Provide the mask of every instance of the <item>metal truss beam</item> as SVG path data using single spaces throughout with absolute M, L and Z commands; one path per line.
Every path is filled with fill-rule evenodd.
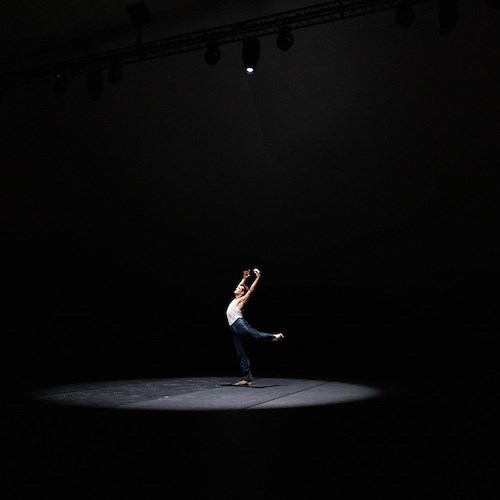
M 14 71 L 0 75 L 0 84 L 3 89 L 44 81 L 53 80 L 57 74 L 71 76 L 87 72 L 90 69 L 107 69 L 112 64 L 126 65 L 152 59 L 205 49 L 210 42 L 216 42 L 219 46 L 240 41 L 248 37 L 261 37 L 277 34 L 280 27 L 286 26 L 292 31 L 312 26 L 390 10 L 395 10 L 402 4 L 411 6 L 434 0 L 336 0 L 328 2 L 222 26 L 143 43 L 139 41 L 132 46 L 91 54 L 87 56 L 48 63 L 39 66 Z

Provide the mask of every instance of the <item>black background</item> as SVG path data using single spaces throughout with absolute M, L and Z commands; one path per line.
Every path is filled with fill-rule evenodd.
M 91 101 L 84 88 L 84 77 L 74 77 L 65 96 L 55 96 L 49 82 L 4 91 L 2 101 L 2 171 L 6 324 L 15 347 L 5 353 L 20 359 L 18 379 L 28 383 L 179 374 L 239 374 L 225 320 L 225 309 L 243 269 L 259 266 L 263 279 L 247 310 L 248 321 L 263 331 L 284 331 L 288 339 L 277 350 L 250 346 L 255 375 L 312 375 L 377 378 L 494 376 L 497 353 L 492 347 L 498 332 L 498 261 L 499 115 L 498 12 L 485 2 L 461 5 L 459 22 L 449 37 L 438 35 L 435 3 L 419 6 L 416 24 L 406 31 L 395 24 L 392 11 L 300 30 L 289 53 L 279 52 L 272 37 L 262 38 L 262 54 L 257 73 L 249 78 L 242 70 L 238 43 L 225 46 L 220 64 L 208 67 L 199 51 L 127 66 L 119 86 L 106 83 L 99 102 Z
M 243 72 L 240 43 L 226 44 L 218 65 L 208 67 L 199 51 L 128 65 L 118 86 L 106 82 L 99 101 L 91 101 L 85 89 L 85 75 L 71 77 L 66 94 L 55 96 L 51 81 L 3 90 L 1 103 L 2 241 L 4 299 L 2 361 L 6 370 L 2 437 L 8 498 L 109 498 L 115 496 L 199 498 L 273 498 L 320 492 L 343 498 L 388 498 L 490 498 L 490 487 L 498 488 L 498 349 L 499 206 L 500 18 L 494 1 L 460 2 L 458 22 L 449 36 L 438 35 L 437 1 L 416 6 L 416 22 L 407 30 L 396 25 L 393 10 L 297 30 L 291 51 L 279 52 L 273 36 L 263 37 L 257 72 L 250 77 Z M 263 277 L 245 312 L 250 324 L 264 331 L 283 331 L 287 339 L 277 344 L 247 343 L 255 379 L 279 377 L 345 381 L 383 388 L 383 397 L 337 405 L 257 411 L 199 412 L 139 412 L 42 404 L 33 397 L 37 389 L 70 384 L 85 405 L 85 384 L 94 383 L 113 398 L 113 389 L 134 395 L 148 381 L 187 376 L 194 385 L 211 377 L 240 377 L 224 313 L 245 268 L 260 267 Z M 5 41 L 0 48 L 4 70 L 124 46 L 137 36 L 124 12 L 113 14 L 119 2 L 50 2 L 19 16 L 1 17 Z M 143 30 L 145 41 L 298 7 L 298 2 L 151 2 L 154 22 Z M 27 7 L 29 2 L 1 2 L 6 13 Z M 250 388 L 223 388 L 219 395 L 230 398 Z

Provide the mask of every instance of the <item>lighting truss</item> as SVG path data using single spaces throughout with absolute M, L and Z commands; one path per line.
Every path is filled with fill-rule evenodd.
M 17 70 L 0 75 L 0 86 L 4 89 L 37 82 L 53 80 L 59 74 L 71 76 L 87 72 L 90 69 L 107 69 L 113 64 L 124 65 L 199 50 L 205 50 L 210 42 L 216 42 L 219 46 L 237 42 L 249 37 L 262 37 L 278 33 L 279 27 L 286 26 L 292 31 L 312 26 L 390 10 L 395 10 L 401 5 L 401 0 L 337 0 L 328 2 L 213 28 L 147 42 L 139 42 L 134 45 L 75 58 L 48 63 L 39 66 Z M 433 0 L 409 0 L 408 5 L 422 4 Z

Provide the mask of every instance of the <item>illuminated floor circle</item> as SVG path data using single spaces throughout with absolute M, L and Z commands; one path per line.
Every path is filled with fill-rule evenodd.
M 236 379 L 225 377 L 183 377 L 185 378 L 145 379 L 98 382 L 51 387 L 37 392 L 34 396 L 36 400 L 54 404 L 89 407 L 110 408 L 121 410 L 201 411 L 220 410 L 248 410 L 273 409 L 330 405 L 368 399 L 381 396 L 382 390 L 373 387 L 349 383 L 319 380 L 280 378 L 257 378 L 251 387 L 235 387 L 231 385 Z

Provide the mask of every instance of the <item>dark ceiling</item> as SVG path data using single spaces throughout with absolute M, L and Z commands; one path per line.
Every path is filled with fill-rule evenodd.
M 209 2 L 203 1 L 170 1 L 152 0 L 135 2 L 116 0 L 94 1 L 44 1 L 27 0 L 13 1 L 5 0 L 1 4 L 2 41 L 0 55 L 4 70 L 90 54 L 100 50 L 110 50 L 136 43 L 140 24 L 142 41 L 147 42 L 252 20 L 295 12 L 295 16 L 302 14 L 300 28 L 332 21 L 332 16 L 317 17 L 325 8 L 344 9 L 345 18 L 377 14 L 380 10 L 388 10 L 390 14 L 385 16 L 386 23 L 394 24 L 398 5 L 404 3 L 397 0 L 382 1 L 358 0 L 349 0 L 345 2 L 281 1 L 239 1 L 217 0 Z M 421 26 L 430 20 L 435 31 L 452 31 L 465 3 L 454 0 L 411 0 L 409 7 L 417 14 L 416 19 Z M 482 11 L 488 6 L 493 9 L 497 0 L 483 0 Z M 308 8 L 309 12 L 299 12 Z M 317 20 L 310 21 L 315 15 Z
M 145 42 L 239 22 L 314 5 L 316 2 L 295 0 L 291 1 L 241 1 L 218 0 L 210 1 L 152 0 L 137 2 L 120 0 L 86 1 L 82 0 L 68 1 L 43 1 L 29 0 L 11 1 L 1 1 L 2 42 L 0 56 L 4 63 L 16 65 L 51 60 L 60 57 L 73 57 L 96 50 L 116 48 L 120 46 L 135 44 L 137 35 L 137 21 L 142 24 L 142 37 Z M 149 16 L 147 20 L 134 16 L 135 11 L 141 13 L 144 8 Z

